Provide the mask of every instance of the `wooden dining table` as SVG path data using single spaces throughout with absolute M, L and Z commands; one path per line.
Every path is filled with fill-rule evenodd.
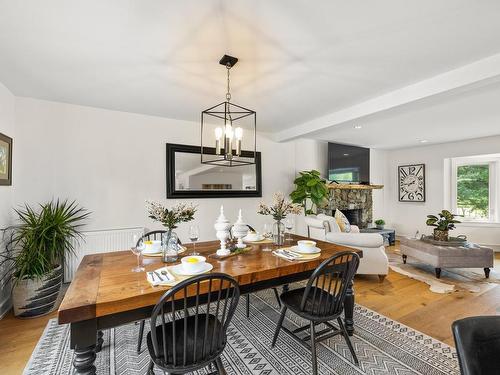
M 147 281 L 145 272 L 131 272 L 136 264 L 136 257 L 128 250 L 88 255 L 83 258 L 58 310 L 58 324 L 70 324 L 70 346 L 75 352 L 73 365 L 77 374 L 95 374 L 96 369 L 94 363 L 97 354 L 101 349 L 103 342 L 103 330 L 149 318 L 153 307 L 169 287 L 165 286 L 153 286 Z M 302 261 L 290 261 L 273 255 L 271 251 L 262 251 L 265 248 L 278 246 L 266 244 L 248 244 L 249 249 L 243 253 L 220 260 L 208 256 L 207 261 L 213 265 L 213 272 L 220 272 L 228 274 L 237 280 L 242 294 L 250 293 L 273 287 L 284 286 L 294 282 L 306 280 L 322 261 L 340 252 L 348 250 L 355 251 L 362 257 L 362 251 L 317 240 L 317 246 L 322 250 L 319 258 Z M 351 336 L 354 331 L 353 313 L 354 305 L 354 292 L 352 283 L 348 288 L 344 309 L 344 317 L 347 330 Z M 196 250 L 202 255 L 207 256 L 214 253 L 219 247 L 219 241 L 197 243 Z M 144 257 L 143 263 L 146 271 L 152 271 L 165 265 L 159 257 Z M 293 235 L 291 241 L 284 246 L 290 246 L 298 240 L 307 238 Z M 186 255 L 192 250 L 192 245 L 188 245 Z

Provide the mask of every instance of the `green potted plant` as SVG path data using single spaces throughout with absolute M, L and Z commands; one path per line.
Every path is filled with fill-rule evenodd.
M 293 203 L 302 205 L 305 215 L 308 215 L 317 213 L 318 208 L 325 206 L 328 202 L 329 191 L 325 180 L 320 177 L 320 172 L 314 170 L 306 171 L 299 172 L 299 176 L 294 180 L 295 190 L 289 195 Z M 309 202 L 310 202 L 310 206 L 308 207 Z
M 461 222 L 454 218 L 460 215 L 453 215 L 450 211 L 446 210 L 442 210 L 437 216 L 433 215 L 427 215 L 426 225 L 435 227 L 433 232 L 433 236 L 435 240 L 440 241 L 448 241 L 449 237 L 449 231 L 454 229 L 456 224 Z
M 383 230 L 386 223 L 385 222 L 383 219 L 376 219 L 378 220 L 374 220 L 376 221 L 374 222 L 377 228 L 378 229 Z
M 0 270 L 3 266 L 6 271 L 0 280 L 3 288 L 11 282 L 14 315 L 20 317 L 34 317 L 49 313 L 55 309 L 63 279 L 63 267 L 68 255 L 74 252 L 74 246 L 82 237 L 80 230 L 89 214 L 85 209 L 78 207 L 75 201 L 70 202 L 57 200 L 42 204 L 36 209 L 27 204 L 22 208 L 14 210 L 17 215 L 18 224 L 5 229 L 4 232 L 9 234 L 6 241 L 6 251 L 0 255 Z

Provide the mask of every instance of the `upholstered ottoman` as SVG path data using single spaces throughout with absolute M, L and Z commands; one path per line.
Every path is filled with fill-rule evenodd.
M 442 268 L 484 268 L 485 278 L 489 277 L 490 268 L 494 266 L 494 254 L 493 249 L 485 247 L 475 248 L 470 248 L 450 246 L 438 246 L 421 240 L 408 238 L 402 238 L 400 241 L 400 249 L 402 254 L 403 262 L 406 263 L 407 257 L 410 256 L 424 263 L 431 265 L 435 268 L 436 278 L 440 277 Z

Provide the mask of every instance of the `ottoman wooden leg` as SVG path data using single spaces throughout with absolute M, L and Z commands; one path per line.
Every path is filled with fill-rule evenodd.
M 402 257 L 403 263 L 406 264 L 407 259 L 407 255 L 404 255 L 403 253 Z
M 484 268 L 485 278 L 489 278 L 490 270 L 490 268 Z
M 435 268 L 435 272 L 436 278 L 437 278 L 439 279 L 441 275 L 441 268 Z

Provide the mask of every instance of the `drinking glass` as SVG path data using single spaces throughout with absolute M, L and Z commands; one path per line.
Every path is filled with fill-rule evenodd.
M 293 240 L 291 236 L 291 231 L 293 228 L 293 220 L 290 218 L 286 218 L 284 223 L 287 231 L 287 236 L 288 234 L 286 241 L 291 241 Z
M 262 234 L 265 239 L 268 240 L 272 238 L 272 225 L 268 223 L 265 223 L 263 227 L 263 232 Z M 272 251 L 272 246 L 271 248 L 267 242 L 262 249 L 264 251 Z
M 191 241 L 193 244 L 193 250 L 191 254 L 192 255 L 199 255 L 198 251 L 197 253 L 196 250 L 196 243 L 199 237 L 199 229 L 198 225 L 191 225 L 189 229 L 189 237 Z
M 134 234 L 133 239 L 133 246 L 130 248 L 133 253 L 137 258 L 137 266 L 132 269 L 132 272 L 140 272 L 145 271 L 145 269 L 142 265 L 142 253 L 144 249 L 143 237 L 138 238 L 138 236 Z

